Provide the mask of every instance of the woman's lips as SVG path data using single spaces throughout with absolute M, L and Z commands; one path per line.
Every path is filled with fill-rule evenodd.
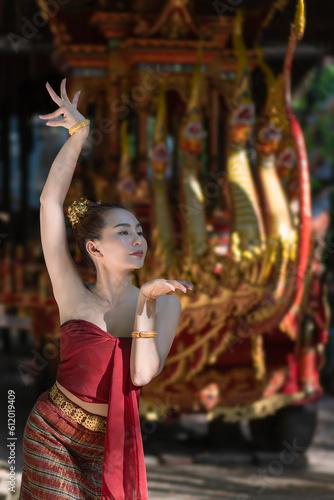
M 140 252 L 136 253 L 129 254 L 136 257 L 142 257 L 143 256 L 143 252 Z

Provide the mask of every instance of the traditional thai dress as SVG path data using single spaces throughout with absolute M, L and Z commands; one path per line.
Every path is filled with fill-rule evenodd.
M 23 440 L 24 462 L 20 495 L 20 500 L 35 499 L 56 499 L 147 500 L 147 483 L 139 414 L 139 397 L 141 388 L 132 384 L 130 370 L 131 337 L 117 338 L 87 320 L 74 319 L 65 322 L 60 326 L 61 340 L 60 362 L 57 373 L 57 382 L 83 401 L 94 403 L 109 403 L 107 417 L 92 414 L 70 401 L 55 385 L 47 391 L 40 395 L 26 423 Z

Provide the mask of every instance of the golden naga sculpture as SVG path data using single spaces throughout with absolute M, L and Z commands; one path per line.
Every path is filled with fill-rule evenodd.
M 310 184 L 307 157 L 303 135 L 298 122 L 293 113 L 291 102 L 291 69 L 294 52 L 298 41 L 302 38 L 305 25 L 305 14 L 303 1 L 299 0 L 296 11 L 295 20 L 291 27 L 291 33 L 286 53 L 283 74 L 283 90 L 284 112 L 290 128 L 294 146 L 294 151 L 296 156 L 299 185 L 298 193 L 299 215 L 299 224 L 296 245 L 298 249 L 297 255 L 290 268 L 285 280 L 284 293 L 270 297 L 269 303 L 250 312 L 247 316 L 248 323 L 257 325 L 253 328 L 254 333 L 265 332 L 279 325 L 280 329 L 288 334 L 292 339 L 296 338 L 299 323 L 301 319 L 301 309 L 310 256 L 311 222 Z
M 238 64 L 235 93 L 229 105 L 230 110 L 228 122 L 227 169 L 228 188 L 232 205 L 233 216 L 232 239 L 233 244 L 231 248 L 234 255 L 236 255 L 235 245 L 240 250 L 243 257 L 250 258 L 261 255 L 265 248 L 265 231 L 257 193 L 251 170 L 250 164 L 247 152 L 247 143 L 252 133 L 255 120 L 255 110 L 250 91 L 250 72 L 247 54 L 242 35 L 242 15 L 238 9 L 235 24 L 233 38 Z
M 229 375 L 253 380 L 259 399 L 267 383 L 267 373 L 262 334 L 279 328 L 293 337 L 294 314 L 301 304 L 302 280 L 306 273 L 310 250 L 310 200 L 308 170 L 305 149 L 298 124 L 291 110 L 290 86 L 292 54 L 301 33 L 292 27 L 292 35 L 288 46 L 283 75 L 275 78 L 260 57 L 260 63 L 267 77 L 268 93 L 266 105 L 258 121 L 256 137 L 257 166 L 255 183 L 250 167 L 247 146 L 255 125 L 254 108 L 249 89 L 250 71 L 241 32 L 242 18 L 238 11 L 233 39 L 238 61 L 238 69 L 235 93 L 229 104 L 227 156 L 226 165 L 228 182 L 224 187 L 229 199 L 231 210 L 231 236 L 228 256 L 220 257 L 215 250 L 215 244 L 208 241 L 201 257 L 195 256 L 197 247 L 191 237 L 185 255 L 181 252 L 169 276 L 178 275 L 194 282 L 196 290 L 192 296 L 181 297 L 182 313 L 175 341 L 165 365 L 164 375 L 154 379 L 144 391 L 144 400 L 150 401 L 163 391 L 170 398 L 169 403 L 173 405 L 185 398 L 184 385 L 199 391 L 214 380 L 224 383 L 220 363 L 223 355 L 236 341 L 248 344 L 253 369 Z M 277 153 L 283 132 L 288 126 L 291 131 L 296 156 L 300 188 L 299 195 L 301 225 L 297 235 L 294 231 L 288 200 L 277 174 Z M 189 170 L 191 176 L 180 185 L 181 195 L 196 198 L 200 208 L 203 194 L 197 176 L 199 164 L 193 161 Z M 187 125 L 195 118 L 201 124 L 199 110 L 193 105 L 195 97 L 194 83 L 199 61 L 194 71 L 193 85 L 187 109 Z M 204 209 L 197 220 L 192 218 L 186 231 L 187 237 L 196 234 L 205 235 Z M 200 139 L 188 138 L 183 132 L 182 152 L 200 152 Z M 182 175 L 188 174 L 188 164 L 181 163 Z M 140 282 L 148 271 L 140 270 Z M 202 131 L 201 125 L 195 131 Z
M 276 79 L 271 70 L 264 62 L 259 48 L 257 49 L 259 65 L 265 74 L 268 92 L 266 103 L 262 112 L 259 116 L 255 143 L 258 157 L 257 166 L 258 186 L 260 191 L 262 210 L 268 242 L 268 247 L 272 250 L 271 259 L 279 263 L 278 279 L 273 292 L 273 297 L 275 301 L 283 296 L 287 279 L 288 265 L 295 259 L 295 243 L 296 235 L 293 228 L 288 202 L 281 183 L 276 167 L 276 154 L 282 138 L 281 130 L 287 126 L 288 121 L 285 115 L 283 104 L 283 76 L 279 75 Z
M 176 353 L 172 353 L 167 360 L 163 380 L 159 377 L 150 384 L 151 391 L 155 387 L 159 390 L 184 378 L 187 382 L 206 365 L 214 363 L 234 339 L 236 326 L 235 318 L 245 313 L 260 300 L 266 289 L 265 284 L 259 284 L 262 269 L 269 266 L 262 262 L 265 245 L 265 238 L 261 213 L 247 155 L 246 140 L 252 129 L 254 121 L 254 107 L 249 94 L 249 74 L 246 79 L 242 73 L 241 60 L 245 61 L 240 48 L 240 69 L 238 81 L 238 89 L 231 107 L 229 142 L 228 172 L 230 176 L 228 187 L 236 214 L 233 219 L 237 221 L 229 255 L 224 259 L 215 254 L 215 246 L 209 243 L 205 224 L 204 197 L 198 177 L 200 161 L 201 141 L 204 135 L 199 105 L 200 85 L 200 47 L 198 52 L 186 114 L 182 123 L 180 147 L 181 153 L 181 213 L 184 208 L 184 200 L 190 214 L 184 232 L 189 241 L 186 252 L 184 246 L 177 262 L 178 267 L 170 269 L 169 275 L 181 273 L 183 278 L 191 280 L 195 283 L 197 292 L 191 297 L 181 297 L 183 311 L 179 325 L 176 346 Z M 254 369 L 257 377 L 262 378 L 265 372 L 263 362 L 260 356 L 262 349 L 262 339 L 257 337 L 251 340 L 251 349 L 254 360 Z M 244 210 L 243 202 L 245 198 L 256 216 L 250 220 Z M 141 281 L 148 276 L 148 271 L 144 269 L 139 272 Z M 238 160 L 239 169 L 233 170 L 234 160 Z M 167 201 L 164 199 L 164 208 L 168 211 Z M 157 167 L 153 171 L 153 188 L 155 192 L 154 171 Z M 244 198 L 240 201 L 239 194 L 241 190 Z M 239 237 L 240 247 L 234 244 Z M 235 44 L 240 47 L 239 39 Z

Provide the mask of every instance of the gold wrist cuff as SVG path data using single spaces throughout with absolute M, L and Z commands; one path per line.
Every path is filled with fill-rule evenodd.
M 90 124 L 90 120 L 88 119 L 86 119 L 78 123 L 69 129 L 69 134 L 72 135 L 78 130 L 81 128 Z
M 132 335 L 133 338 L 152 338 L 157 336 L 157 331 L 142 331 L 134 330 L 131 335 Z

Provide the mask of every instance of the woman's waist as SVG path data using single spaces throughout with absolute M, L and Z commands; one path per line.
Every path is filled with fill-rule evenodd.
M 59 390 L 70 400 L 78 406 L 85 410 L 89 412 L 103 417 L 107 417 L 108 408 L 108 404 L 100 403 L 92 403 L 83 401 L 73 394 L 68 390 L 56 381 L 56 384 Z

